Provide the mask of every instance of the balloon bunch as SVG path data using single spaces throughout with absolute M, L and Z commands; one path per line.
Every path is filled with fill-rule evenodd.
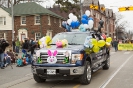
M 110 37 L 106 38 L 106 47 L 110 47 L 112 39 L 113 38 Z
M 85 48 L 92 49 L 92 51 L 96 53 L 99 52 L 100 48 L 104 46 L 105 46 L 106 42 L 103 40 L 98 40 L 100 41 L 96 40 L 98 39 L 92 38 L 92 36 L 87 36 L 85 41 L 84 46 Z M 109 39 L 106 40 L 109 41 Z M 88 50 L 87 52 L 89 52 Z
M 57 48 L 62 48 L 68 45 L 68 41 L 65 39 L 61 40 L 57 40 L 56 43 Z
M 79 27 L 80 30 L 84 32 L 86 29 L 92 29 L 93 27 L 94 22 L 92 17 L 88 17 L 90 16 L 90 11 L 88 10 L 86 10 L 84 15 L 82 15 L 81 22 L 82 23 Z
M 78 20 L 77 16 L 76 16 L 72 13 L 69 14 L 69 19 L 67 21 L 63 21 L 62 23 L 62 27 L 65 28 L 69 33 L 71 30 L 72 27 L 73 29 L 76 28 L 78 28 L 80 24 L 80 22 Z
M 50 36 L 44 36 L 46 37 L 42 37 L 39 41 L 40 48 L 43 48 L 48 46 L 52 41 Z
M 80 22 L 78 20 L 77 16 L 76 16 L 72 13 L 69 14 L 69 19 L 67 21 L 68 25 L 73 28 L 77 28 L 79 26 Z

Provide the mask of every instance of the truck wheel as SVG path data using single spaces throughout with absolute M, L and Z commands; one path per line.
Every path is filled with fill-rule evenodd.
M 42 79 L 42 78 L 35 74 L 33 76 L 35 81 L 38 83 L 41 83 L 46 81 L 46 79 Z
M 104 64 L 106 65 L 103 66 L 103 70 L 108 70 L 110 66 L 110 56 L 108 55 L 105 57 L 107 58 Z
M 89 61 L 86 61 L 84 72 L 84 73 L 79 79 L 80 83 L 84 85 L 86 85 L 90 83 L 91 81 L 92 73 L 90 63 Z

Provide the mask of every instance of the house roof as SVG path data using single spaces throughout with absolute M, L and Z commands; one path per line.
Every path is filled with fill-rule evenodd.
M 13 7 L 14 15 L 15 16 L 29 15 L 49 15 L 59 18 L 64 19 L 62 16 L 58 15 L 55 13 L 49 10 L 38 4 L 34 2 L 29 2 L 25 3 L 22 3 L 18 4 Z M 11 13 L 11 8 L 2 8 L 9 13 L 10 15 Z

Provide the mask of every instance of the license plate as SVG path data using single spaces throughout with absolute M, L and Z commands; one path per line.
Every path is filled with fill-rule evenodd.
M 52 69 L 47 69 L 47 74 L 54 75 L 56 74 L 56 70 Z

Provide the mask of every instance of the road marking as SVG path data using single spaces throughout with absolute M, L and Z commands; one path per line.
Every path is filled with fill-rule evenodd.
M 133 56 L 132 54 L 124 63 L 120 66 L 112 76 L 99 87 L 100 88 L 105 88 L 108 84 L 114 77 L 123 67 Z
M 130 52 L 124 52 L 124 54 L 130 54 Z
M 77 88 L 81 85 L 79 84 L 78 84 L 73 87 L 73 88 Z

